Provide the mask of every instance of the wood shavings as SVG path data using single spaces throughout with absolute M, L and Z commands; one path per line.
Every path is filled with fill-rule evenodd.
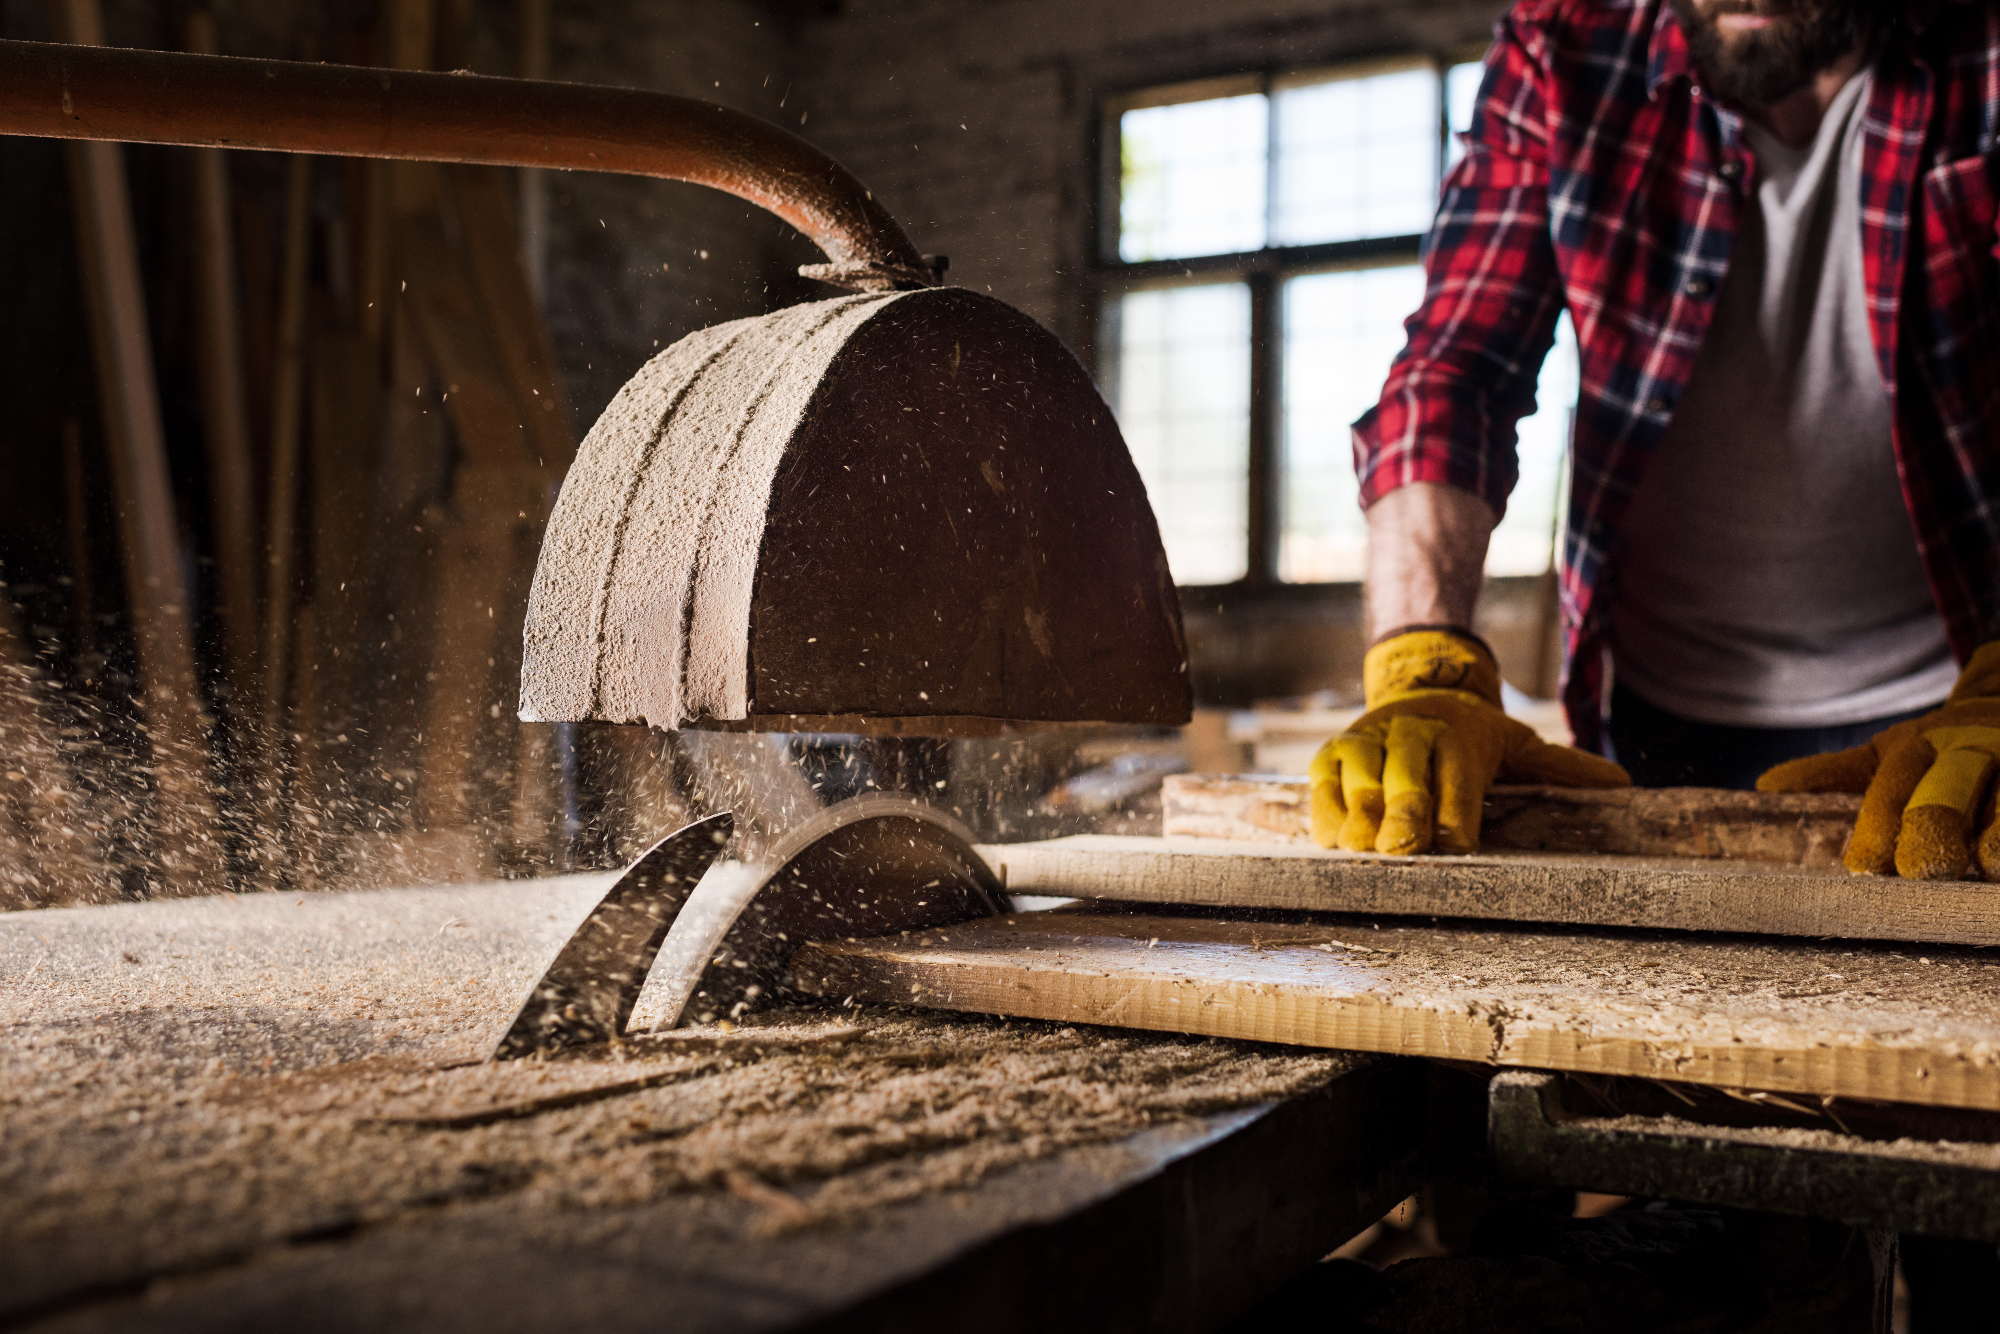
M 503 1026 L 544 955 L 587 905 L 595 886 L 509 886 L 505 903 L 466 889 L 376 896 L 364 938 L 390 913 L 401 946 L 352 951 L 353 907 L 338 896 L 139 905 L 119 917 L 161 918 L 159 936 L 120 927 L 149 957 L 167 936 L 182 943 L 136 995 L 127 976 L 94 967 L 103 945 L 90 931 L 57 933 L 58 986 L 0 1011 L 18 1041 L 0 1047 L 0 1310 L 442 1210 L 491 1209 L 539 1229 L 560 1218 L 614 1230 L 604 1219 L 685 1202 L 686 1227 L 746 1229 L 744 1236 L 824 1226 L 979 1182 L 1071 1147 L 1104 1144 L 1314 1088 L 1356 1063 L 1351 1056 L 905 1012 L 820 1009 L 748 1017 L 732 1027 L 646 1035 L 577 1059 L 490 1064 L 476 1059 Z M 49 947 L 20 931 L 0 938 L 0 961 Z M 333 997 L 368 996 L 370 1018 L 327 1012 Z M 193 948 L 212 927 L 225 928 L 234 951 Z M 455 915 L 469 924 L 440 938 L 437 924 Z M 376 1027 L 386 1022 L 400 1034 L 385 1050 Z
M 268 1077 L 261 1097 L 230 1075 L 213 1091 L 196 1081 L 169 1098 L 150 1097 L 112 1068 L 85 1089 L 9 1123 L 0 1220 L 0 1290 L 30 1291 L 66 1273 L 70 1282 L 201 1263 L 202 1258 L 474 1201 L 532 1212 L 621 1209 L 688 1195 L 723 1194 L 757 1204 L 752 1232 L 830 1224 L 922 1196 L 961 1188 L 1071 1146 L 1092 1144 L 1313 1088 L 1354 1063 L 1339 1055 L 1266 1053 L 1237 1043 L 1146 1038 L 1071 1027 L 884 1014 L 831 1043 L 823 1011 L 781 1015 L 741 1034 L 775 1041 L 697 1044 L 664 1058 L 464 1066 L 450 1071 L 372 1063 Z M 488 1084 L 508 1091 L 493 1111 L 425 1121 L 383 1115 L 413 1099 L 471 1100 Z M 519 1089 L 539 1083 L 561 1091 L 521 1101 Z M 78 1123 L 92 1127 L 85 1147 L 75 1140 Z

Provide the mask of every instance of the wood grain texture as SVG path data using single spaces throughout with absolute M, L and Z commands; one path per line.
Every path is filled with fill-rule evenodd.
M 250 421 L 228 167 L 223 149 L 188 150 L 190 295 L 193 312 L 193 358 L 200 395 L 216 587 L 231 711 L 245 722 L 262 717 L 258 695 L 260 564 L 258 548 L 256 451 Z M 199 54 L 218 54 L 215 20 L 208 12 L 198 10 L 185 17 L 185 49 Z
M 263 673 L 270 687 L 263 694 L 263 735 L 268 745 L 284 749 L 286 692 L 294 673 L 294 610 L 299 594 L 298 532 L 302 489 L 302 416 L 306 378 L 306 335 L 308 323 L 311 159 L 301 155 L 288 160 L 286 199 L 271 406 L 269 481 L 267 503 Z
M 1743 861 L 1512 852 L 1402 858 L 1210 839 L 1085 835 L 1034 843 L 987 845 L 979 849 L 1013 893 L 1246 909 L 1294 909 L 1791 936 L 2000 945 L 2000 887 L 1983 882 L 1914 881 Z
M 1500 785 L 1487 791 L 1481 830 L 1482 849 L 1581 852 L 1679 858 L 1722 858 L 1836 868 L 1861 800 L 1853 794 L 1756 793 L 1697 788 L 1600 790 Z M 1296 777 L 1191 774 L 1168 777 L 1164 787 L 1163 834 L 1313 846 L 1308 827 L 1307 780 Z
M 1327 915 L 1260 923 L 1077 910 L 1016 915 L 903 937 L 806 945 L 791 960 L 791 983 L 806 992 L 868 1004 L 892 1003 L 1535 1068 L 1654 1078 L 1739 1088 L 2000 1111 L 2000 965 L 1972 950 L 1914 951 L 1652 935 L 1422 927 Z

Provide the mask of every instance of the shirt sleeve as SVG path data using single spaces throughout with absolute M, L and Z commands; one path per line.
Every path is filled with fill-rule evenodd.
M 1416 481 L 1449 485 L 1479 495 L 1500 514 L 1518 477 L 1516 423 L 1534 411 L 1536 382 L 1563 305 L 1549 223 L 1546 69 L 1536 53 L 1545 49 L 1541 34 L 1512 14 L 1499 24 L 1461 159 L 1448 176 L 1437 215 L 1422 248 L 1428 286 L 1422 306 L 1405 322 L 1408 342 L 1391 367 L 1379 401 L 1352 428 L 1361 506 Z

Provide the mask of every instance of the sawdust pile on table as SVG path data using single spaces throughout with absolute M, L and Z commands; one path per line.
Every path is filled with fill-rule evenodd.
M 191 1268 L 262 1247 L 341 1234 L 379 1221 L 470 1205 L 535 1215 L 538 1226 L 600 1226 L 608 1211 L 688 1197 L 729 1195 L 754 1209 L 689 1215 L 758 1234 L 827 1225 L 906 1199 L 961 1188 L 1069 1146 L 1095 1144 L 1300 1092 L 1353 1067 L 1357 1058 L 978 1018 L 806 1009 L 774 1012 L 746 1028 L 637 1039 L 610 1058 L 439 1067 L 405 1054 L 272 1074 L 186 1071 L 151 1082 L 91 1060 L 27 1093 L 10 1094 L 0 1126 L 0 1290 L 30 1291 Z

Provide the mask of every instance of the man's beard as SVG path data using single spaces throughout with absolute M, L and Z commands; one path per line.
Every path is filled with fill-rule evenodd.
M 1816 74 L 1863 44 L 1872 43 L 1885 27 L 1890 5 L 1880 0 L 1729 0 L 1704 13 L 1694 0 L 1668 0 L 1687 37 L 1693 58 L 1712 91 L 1734 103 L 1765 106 L 1774 104 L 1807 85 Z M 1716 19 L 1726 14 L 1757 14 L 1778 19 L 1772 26 L 1740 34 L 1733 42 L 1724 38 L 1716 26 Z

